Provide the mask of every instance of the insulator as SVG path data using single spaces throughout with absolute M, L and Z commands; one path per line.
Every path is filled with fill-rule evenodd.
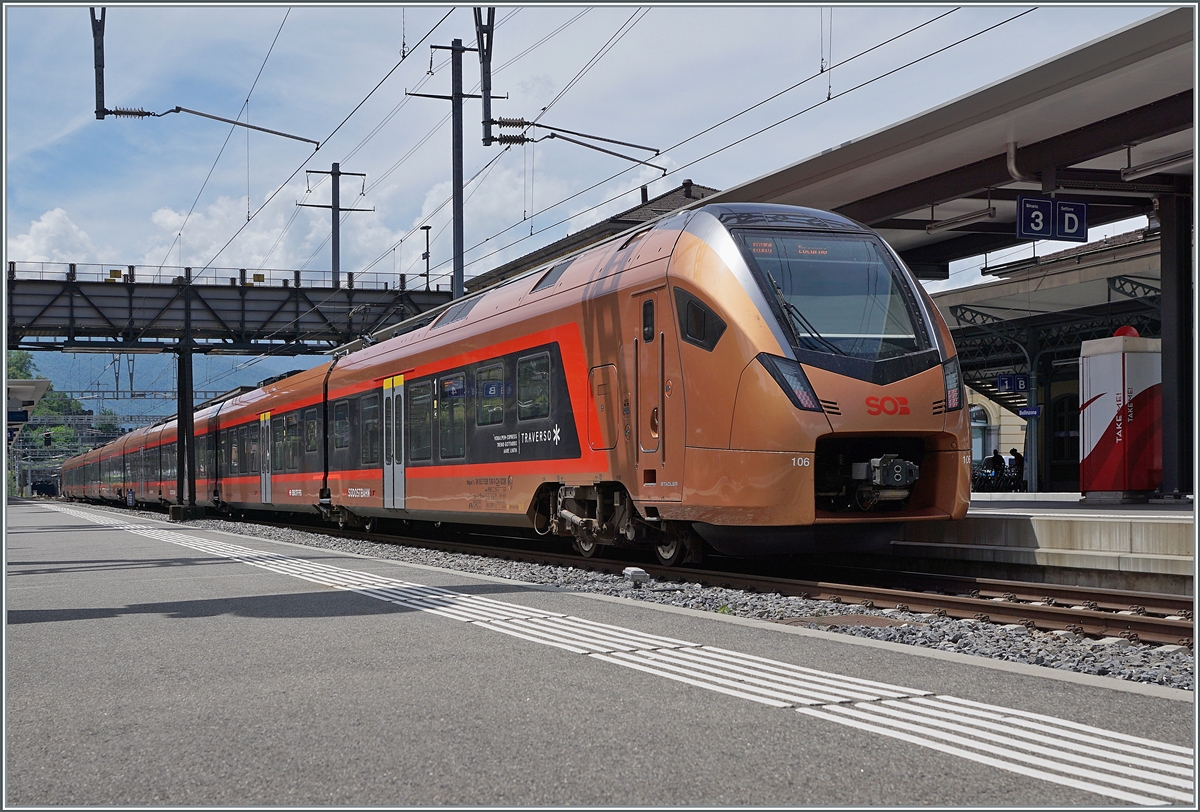
M 507 145 L 521 145 L 529 142 L 532 140 L 523 135 L 513 135 L 500 134 L 494 137 L 497 143 Z
M 497 126 L 503 128 L 523 128 L 530 125 L 522 118 L 497 118 L 492 121 Z
M 119 107 L 109 111 L 109 114 L 118 117 L 145 117 L 151 115 L 143 109 L 119 108 Z

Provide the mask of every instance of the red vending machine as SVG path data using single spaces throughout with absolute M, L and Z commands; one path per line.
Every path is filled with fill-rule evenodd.
M 1161 421 L 1162 417 L 1161 381 L 1161 340 L 1127 336 L 1114 337 L 1082 342 L 1080 370 L 1081 489 L 1085 499 L 1099 501 L 1144 501 L 1162 485 Z

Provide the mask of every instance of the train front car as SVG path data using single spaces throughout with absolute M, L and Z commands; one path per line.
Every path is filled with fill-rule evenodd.
M 897 522 L 964 517 L 969 502 L 970 444 L 960 366 L 947 328 L 931 301 L 891 249 L 873 231 L 838 215 L 795 207 L 729 204 L 705 206 L 692 215 L 673 253 L 671 269 L 681 333 L 688 434 L 684 498 L 677 518 L 695 520 L 694 528 L 720 552 L 745 554 L 872 547 L 891 538 Z M 694 299 L 712 301 L 722 330 L 728 320 L 732 339 L 707 349 L 687 336 L 691 328 L 703 334 L 706 315 Z

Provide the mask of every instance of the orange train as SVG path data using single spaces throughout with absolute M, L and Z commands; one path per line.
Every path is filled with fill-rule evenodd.
M 838 215 L 800 207 L 712 203 L 674 215 L 410 320 L 376 343 L 201 408 L 195 414 L 198 504 L 224 511 L 310 512 L 344 524 L 372 528 L 382 518 L 523 527 L 573 538 L 577 550 L 590 557 L 603 545 L 650 545 L 664 564 L 697 559 L 706 543 L 725 553 L 750 554 L 851 546 L 898 522 L 963 518 L 968 507 L 971 470 L 969 426 L 959 363 L 948 328 L 930 299 L 893 250 L 875 232 Z M 68 497 L 144 504 L 176 501 L 176 423 L 172 418 L 66 462 L 63 488 Z

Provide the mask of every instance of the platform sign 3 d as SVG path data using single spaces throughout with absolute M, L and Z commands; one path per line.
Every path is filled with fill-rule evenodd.
M 1054 201 L 1049 199 L 1019 196 L 1017 202 L 1017 236 L 1021 239 L 1052 239 L 1054 232 Z
M 1079 202 L 1063 201 L 1035 197 L 1019 196 L 1017 200 L 1017 211 L 1016 234 L 1019 239 L 1048 239 L 1078 242 L 1086 242 L 1088 229 L 1087 220 L 1087 204 Z

